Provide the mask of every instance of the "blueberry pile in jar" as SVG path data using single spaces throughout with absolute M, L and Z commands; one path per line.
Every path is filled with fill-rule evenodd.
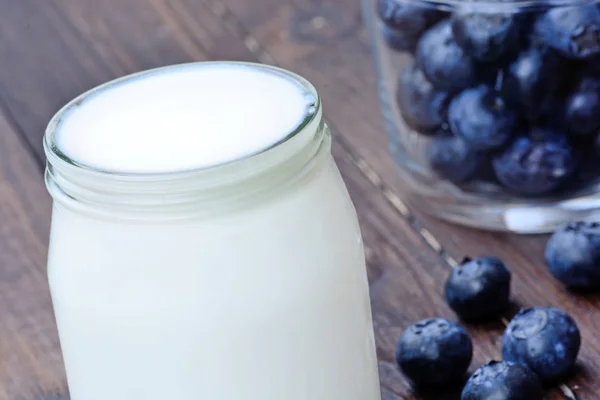
M 427 155 L 431 169 L 440 177 L 461 186 L 478 179 L 498 184 L 509 192 L 522 196 L 542 196 L 584 187 L 595 178 L 600 150 L 600 9 L 596 3 L 581 3 L 577 5 L 518 10 L 518 3 L 507 7 L 493 7 L 493 3 L 468 0 L 451 11 L 437 9 L 423 2 L 395 0 L 377 0 L 377 11 L 385 43 L 393 52 L 412 54 L 412 61 L 398 72 L 396 94 L 397 106 L 406 125 L 416 133 L 429 137 Z M 501 5 L 507 1 L 495 0 Z

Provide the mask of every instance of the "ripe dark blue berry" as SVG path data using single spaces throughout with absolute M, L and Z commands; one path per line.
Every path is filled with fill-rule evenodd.
M 587 137 L 591 136 L 597 133 L 600 128 L 600 79 L 588 77 L 581 80 L 567 99 L 565 104 L 564 119 L 565 125 L 571 134 L 576 136 Z
M 417 46 L 417 51 L 416 58 L 417 64 L 430 82 L 440 90 L 451 91 L 456 91 L 470 86 L 475 82 L 476 76 L 476 68 L 473 61 L 461 48 L 456 42 L 453 35 L 450 20 L 445 20 L 440 22 L 426 32 L 422 37 Z
M 471 361 L 473 348 L 471 339 L 465 330 L 460 326 L 450 321 L 439 318 L 433 318 L 420 321 L 407 328 L 400 338 L 397 346 L 396 357 L 399 366 L 402 371 L 412 382 L 416 386 L 441 386 L 456 382 L 464 376 Z
M 544 382 L 552 382 L 563 377 L 571 370 L 575 363 L 581 343 L 580 332 L 574 320 L 567 314 L 555 308 L 546 308 L 537 307 L 524 310 L 515 316 L 507 327 L 503 337 L 503 356 L 505 360 L 527 365 Z
M 505 86 L 510 94 L 511 99 L 522 107 L 522 112 L 527 119 L 534 120 L 544 111 L 550 106 L 554 95 L 561 81 L 561 61 L 555 52 L 548 47 L 537 46 L 533 46 L 528 49 L 520 53 L 518 57 L 508 66 L 506 73 Z
M 384 37 L 388 45 L 395 50 L 413 52 L 418 41 L 424 32 L 442 18 L 443 13 L 431 7 L 427 7 L 423 5 L 416 5 L 398 1 L 399 0 L 378 0 L 376 8 L 378 15 L 384 26 Z
M 600 288 L 600 224 L 596 222 L 579 221 L 570 223 L 553 234 L 547 243 L 545 251 L 545 259 L 551 273 L 568 287 L 579 289 Z
M 490 13 L 466 12 L 457 12 L 452 19 L 452 28 L 457 44 L 472 58 L 477 61 L 484 62 L 494 61 L 514 51 L 519 43 L 519 39 L 520 27 L 518 21 L 518 16 L 512 14 Z
M 505 309 L 509 301 L 511 274 L 502 261 L 494 257 L 480 257 L 475 259 L 465 259 L 462 264 L 454 269 L 446 282 L 445 289 L 445 295 L 447 303 L 462 319 L 469 320 L 487 318 L 496 316 Z
M 467 382 L 462 392 L 461 400 L 542 400 L 544 395 L 543 389 L 538 377 L 529 368 L 524 365 L 506 361 L 491 361 L 491 362 L 477 369 Z
M 447 115 L 447 110 L 450 97 L 447 92 L 436 90 L 419 69 L 413 64 L 404 69 L 401 74 L 398 85 L 397 94 L 397 101 L 405 122 L 411 128 L 421 133 L 430 133 L 439 128 L 446 119 Z
M 488 150 L 502 146 L 512 137 L 517 126 L 518 120 L 517 114 L 494 89 L 486 85 L 481 85 L 465 90 L 455 97 L 450 104 L 448 112 L 448 119 L 452 131 L 463 138 L 472 149 L 479 150 Z
M 463 138 L 449 133 L 443 132 L 434 137 L 428 148 L 428 158 L 431 168 L 441 177 L 456 183 L 461 183 L 466 181 L 473 177 L 483 164 L 485 159 L 484 155 L 471 149 Z
M 600 12 L 595 4 L 591 4 L 586 6 L 579 5 L 570 7 L 558 7 L 550 9 L 538 18 L 534 26 L 534 35 L 546 44 L 554 48 L 567 57 L 575 59 L 587 59 L 600 54 Z
M 574 154 L 573 149 L 564 136 L 545 129 L 537 128 L 532 131 L 529 136 L 522 136 L 517 138 L 505 149 L 493 158 L 492 164 L 498 180 L 506 187 L 520 194 L 532 196 L 547 194 L 553 191 L 568 180 L 575 169 L 577 160 Z

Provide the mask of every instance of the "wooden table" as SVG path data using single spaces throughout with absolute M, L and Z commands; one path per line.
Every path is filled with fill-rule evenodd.
M 384 399 L 457 398 L 455 394 L 417 397 L 395 367 L 393 354 L 396 341 L 403 328 L 418 319 L 435 316 L 457 319 L 442 300 L 442 285 L 453 261 L 467 255 L 496 255 L 504 258 L 513 272 L 515 308 L 534 305 L 561 307 L 577 318 L 584 340 L 577 374 L 549 393 L 549 399 L 574 399 L 571 390 L 581 399 L 600 399 L 600 363 L 600 343 L 595 336 L 600 330 L 600 297 L 568 294 L 547 272 L 542 257 L 545 237 L 523 237 L 479 232 L 446 224 L 412 211 L 400 200 L 403 188 L 397 180 L 382 127 L 371 55 L 357 0 L 0 0 L 0 399 L 21 400 L 56 400 L 68 398 L 63 368 L 46 281 L 45 267 L 51 203 L 42 179 L 44 161 L 41 140 L 46 122 L 61 105 L 81 92 L 103 82 L 139 70 L 186 61 L 220 59 L 250 60 L 276 64 L 304 75 L 316 85 L 324 100 L 326 115 L 335 134 L 334 153 L 357 208 L 366 242 L 382 388 Z M 476 344 L 472 369 L 500 355 L 500 339 L 505 321 L 500 320 L 481 326 L 467 326 Z

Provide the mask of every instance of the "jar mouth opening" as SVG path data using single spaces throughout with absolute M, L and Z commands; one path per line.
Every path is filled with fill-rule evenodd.
M 466 9 L 470 11 L 486 13 L 499 12 L 514 13 L 525 12 L 531 10 L 549 9 L 555 7 L 575 7 L 597 3 L 599 0 L 480 0 L 395 0 L 399 4 L 405 3 L 448 11 L 459 9 Z
M 93 88 L 76 97 L 61 108 L 52 118 L 48 124 L 44 135 L 43 144 L 48 163 L 57 168 L 63 167 L 76 170 L 95 175 L 113 176 L 124 179 L 167 178 L 174 175 L 183 176 L 218 170 L 256 158 L 289 141 L 303 131 L 307 126 L 312 125 L 321 115 L 321 100 L 314 86 L 301 76 L 289 71 L 273 66 L 258 63 L 234 61 L 210 61 L 208 62 L 194 62 L 171 65 L 147 70 L 127 75 L 110 81 Z M 134 172 L 109 170 L 100 168 L 77 161 L 66 154 L 58 147 L 56 140 L 56 134 L 67 114 L 93 96 L 109 90 L 114 87 L 140 78 L 168 71 L 174 71 L 197 68 L 205 66 L 244 66 L 268 71 L 286 77 L 303 88 L 311 97 L 310 107 L 313 111 L 306 114 L 293 130 L 283 136 L 278 140 L 267 146 L 227 161 L 204 166 L 167 171 L 151 172 Z

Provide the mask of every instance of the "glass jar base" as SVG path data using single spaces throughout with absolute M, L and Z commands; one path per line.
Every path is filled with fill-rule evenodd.
M 487 201 L 475 202 L 457 202 L 449 197 L 445 198 L 419 195 L 414 197 L 409 195 L 408 200 L 410 207 L 424 213 L 446 221 L 473 228 L 522 234 L 540 234 L 553 232 L 569 221 L 583 219 L 600 221 L 600 195 L 593 195 L 583 196 L 561 201 L 533 203 L 495 203 Z
M 409 205 L 414 209 L 445 221 L 478 229 L 523 234 L 540 234 L 553 232 L 570 221 L 583 219 L 600 221 L 600 181 L 594 173 L 594 179 L 586 185 L 579 186 L 575 185 L 554 197 L 536 198 L 518 197 L 503 188 L 495 182 L 483 180 L 477 180 L 460 187 L 438 177 L 427 167 L 427 159 L 418 156 L 423 154 L 429 139 L 413 132 L 400 121 L 396 120 L 388 107 L 383 106 L 383 113 L 389 141 L 389 149 L 397 167 L 398 174 Z M 490 175 L 490 171 L 480 171 L 484 174 Z

